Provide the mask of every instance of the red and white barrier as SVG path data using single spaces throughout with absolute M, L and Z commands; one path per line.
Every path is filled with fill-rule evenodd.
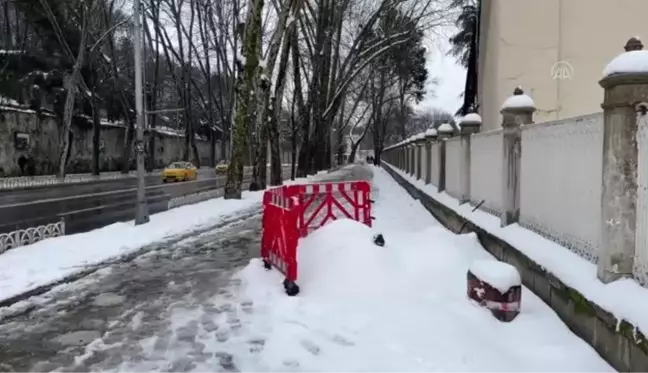
M 371 226 L 371 201 L 370 197 L 371 185 L 365 181 L 354 181 L 352 182 L 322 183 L 284 186 L 271 189 L 264 193 L 262 227 L 261 256 L 267 269 L 274 267 L 286 276 L 284 286 L 288 295 L 295 295 L 299 292 L 299 288 L 296 284 L 297 274 L 297 245 L 300 237 L 304 237 L 314 230 L 333 220 L 340 218 L 349 218 Z

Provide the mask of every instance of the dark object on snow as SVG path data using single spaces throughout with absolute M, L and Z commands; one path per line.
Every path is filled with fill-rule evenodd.
M 382 247 L 385 245 L 385 241 L 383 236 L 382 234 L 378 234 L 373 237 L 373 242 L 378 246 Z
M 462 234 L 465 227 L 467 223 L 467 218 L 462 225 L 460 230 L 458 234 Z M 473 212 L 477 210 L 485 201 L 486 200 L 482 200 L 478 205 L 476 205 L 472 211 Z
M 285 291 L 288 296 L 296 296 L 300 291 L 300 289 L 298 285 L 293 281 L 291 281 L 287 279 L 283 280 L 283 284 Z M 268 270 L 272 269 L 272 265 L 270 261 L 265 259 L 264 258 L 263 263 L 265 269 Z
M 288 296 L 295 296 L 299 293 L 300 289 L 298 285 L 293 281 L 292 281 L 285 279 L 283 283 L 285 291 Z
M 502 293 L 486 282 L 476 276 L 469 270 L 467 273 L 467 294 L 469 298 L 479 303 L 479 305 L 489 310 L 495 318 L 500 321 L 507 322 L 513 321 L 520 312 L 521 302 L 521 285 L 511 287 L 506 293 Z

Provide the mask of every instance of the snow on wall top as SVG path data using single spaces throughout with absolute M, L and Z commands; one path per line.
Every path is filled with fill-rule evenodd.
M 604 68 L 603 73 L 604 78 L 614 74 L 633 73 L 648 73 L 648 51 L 643 50 L 643 45 L 637 36 L 629 39 L 624 48 L 626 52 L 621 54 L 608 63 L 608 65 Z
M 524 93 L 521 87 L 517 87 L 514 91 L 512 96 L 508 97 L 503 104 L 501 109 L 505 109 L 526 108 L 535 109 L 535 104 L 532 98 Z
M 442 123 L 438 128 L 438 132 L 449 133 L 455 132 L 454 131 L 454 129 L 450 123 Z
M 474 262 L 473 262 L 469 268 L 470 272 L 482 281 L 487 283 L 504 295 L 512 287 L 521 285 L 521 278 L 519 273 L 515 267 L 509 264 L 495 260 L 479 260 Z
M 480 115 L 476 113 L 470 113 L 468 114 L 462 118 L 460 123 L 482 123 L 482 119 Z
M 430 137 L 435 136 L 437 136 L 437 130 L 433 128 L 429 128 L 425 133 L 425 135 Z

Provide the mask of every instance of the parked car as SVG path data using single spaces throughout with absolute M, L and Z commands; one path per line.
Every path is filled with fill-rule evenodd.
M 173 162 L 163 170 L 162 174 L 163 182 L 176 181 L 182 181 L 197 180 L 197 169 L 192 163 L 188 162 Z
M 216 165 L 215 170 L 217 174 L 221 175 L 226 173 L 228 169 L 228 163 L 227 163 L 223 161 Z

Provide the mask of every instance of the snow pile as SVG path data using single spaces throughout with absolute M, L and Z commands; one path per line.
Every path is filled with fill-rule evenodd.
M 522 297 L 522 312 L 514 322 L 508 324 L 497 321 L 489 311 L 473 304 L 466 295 L 466 271 L 477 261 L 493 261 L 493 257 L 482 248 L 474 234 L 455 235 L 438 224 L 418 201 L 414 200 L 381 169 L 374 167 L 374 229 L 349 220 L 337 220 L 301 240 L 298 249 L 300 294 L 294 298 L 286 296 L 281 285 L 284 277 L 276 270 L 266 271 L 258 258 L 254 260 L 237 275 L 242 280 L 240 299 L 254 304 L 254 311 L 241 321 L 245 327 L 240 333 L 264 341 L 264 348 L 253 358 L 243 349 L 234 352 L 236 364 L 242 371 L 573 371 L 613 371 L 592 348 L 571 333 L 551 309 L 524 287 Z M 386 244 L 383 248 L 373 244 L 372 235 L 379 232 L 385 235 Z
M 467 123 L 482 123 L 482 119 L 479 114 L 475 113 L 469 113 L 461 119 L 460 123 L 462 124 Z
M 498 290 L 501 294 L 505 294 L 507 292 L 513 287 L 521 285 L 521 280 L 520 275 L 516 268 L 510 264 L 494 260 L 480 260 L 472 263 L 469 269 L 471 273 L 477 277 L 480 280 L 487 283 L 492 287 Z
M 512 109 L 531 108 L 535 108 L 535 104 L 532 98 L 524 93 L 520 95 L 513 95 L 507 98 L 503 104 L 501 109 Z
M 636 50 L 623 53 L 618 56 L 606 65 L 603 71 L 603 77 L 607 77 L 614 74 L 633 73 L 648 73 L 648 50 Z
M 374 293 L 379 296 L 389 284 L 385 282 L 389 278 L 384 274 L 390 270 L 390 263 L 385 260 L 384 252 L 388 247 L 380 247 L 373 244 L 373 231 L 365 225 L 350 219 L 340 219 L 327 224 L 314 232 L 300 242 L 298 253 L 299 273 L 299 283 L 306 294 L 325 294 L 331 296 L 348 296 L 353 297 Z M 361 270 L 362 276 L 358 275 Z
M 454 132 L 454 129 L 450 123 L 444 123 L 440 125 L 438 129 L 438 132 L 445 133 L 450 133 Z
M 425 133 L 426 136 L 429 137 L 437 136 L 437 130 L 433 128 L 429 128 Z M 398 146 L 401 144 L 399 143 L 397 146 Z

